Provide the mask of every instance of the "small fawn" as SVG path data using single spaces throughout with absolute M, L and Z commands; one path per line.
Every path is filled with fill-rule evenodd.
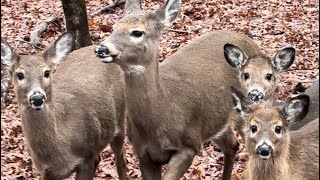
M 231 89 L 234 102 L 234 108 L 246 122 L 244 130 L 246 137 L 246 147 L 249 154 L 248 168 L 244 175 L 244 179 L 255 180 L 284 180 L 319 179 L 319 117 L 297 131 L 289 131 L 289 126 L 291 122 L 299 121 L 305 117 L 309 110 L 310 99 L 308 95 L 302 94 L 292 98 L 282 105 L 276 105 L 264 104 L 256 105 L 251 102 L 237 89 L 233 87 Z

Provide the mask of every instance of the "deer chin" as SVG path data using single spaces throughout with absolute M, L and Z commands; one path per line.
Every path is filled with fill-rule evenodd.
M 271 156 L 272 155 L 265 156 L 259 155 L 259 157 L 263 160 L 269 160 Z
M 39 105 L 41 106 L 37 106 L 33 104 L 32 103 L 31 107 L 36 110 L 39 111 L 43 109 L 44 105 L 45 104 Z
M 100 58 L 102 62 L 107 63 L 111 63 L 115 61 L 115 58 L 111 56 L 106 56 L 108 57 Z

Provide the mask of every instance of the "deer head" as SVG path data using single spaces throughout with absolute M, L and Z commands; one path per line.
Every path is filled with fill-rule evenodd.
M 41 110 L 45 103 L 46 102 L 50 102 L 52 97 L 51 78 L 54 69 L 57 64 L 64 60 L 71 51 L 74 39 L 70 33 L 65 33 L 49 48 L 42 54 L 32 55 L 26 55 L 20 56 L 11 48 L 9 44 L 1 40 L 1 62 L 4 66 L 10 73 L 15 88 L 15 92 L 18 98 L 19 104 L 28 107 L 30 107 L 37 110 Z

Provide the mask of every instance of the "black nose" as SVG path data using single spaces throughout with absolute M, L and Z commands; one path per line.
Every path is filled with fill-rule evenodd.
M 96 56 L 100 58 L 104 58 L 110 56 L 110 52 L 108 48 L 106 48 L 108 47 L 103 45 L 99 45 L 95 48 L 94 52 Z
M 264 143 L 265 144 L 263 144 L 257 148 L 257 154 L 259 154 L 261 156 L 267 156 L 271 155 L 273 150 L 272 151 L 272 147 Z
M 248 93 L 249 98 L 253 101 L 258 101 L 264 98 L 264 96 L 261 92 L 256 89 L 252 90 L 252 91 Z
M 45 99 L 45 97 L 42 93 L 38 92 L 35 92 L 30 98 L 30 103 L 34 105 L 35 106 L 40 106 L 44 103 Z

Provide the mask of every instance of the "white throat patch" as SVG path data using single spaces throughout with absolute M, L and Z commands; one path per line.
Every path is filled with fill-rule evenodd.
M 130 66 L 126 66 L 125 71 L 126 75 L 130 75 L 128 76 L 135 75 L 139 75 L 145 72 L 146 68 L 144 66 L 140 65 L 128 65 Z

